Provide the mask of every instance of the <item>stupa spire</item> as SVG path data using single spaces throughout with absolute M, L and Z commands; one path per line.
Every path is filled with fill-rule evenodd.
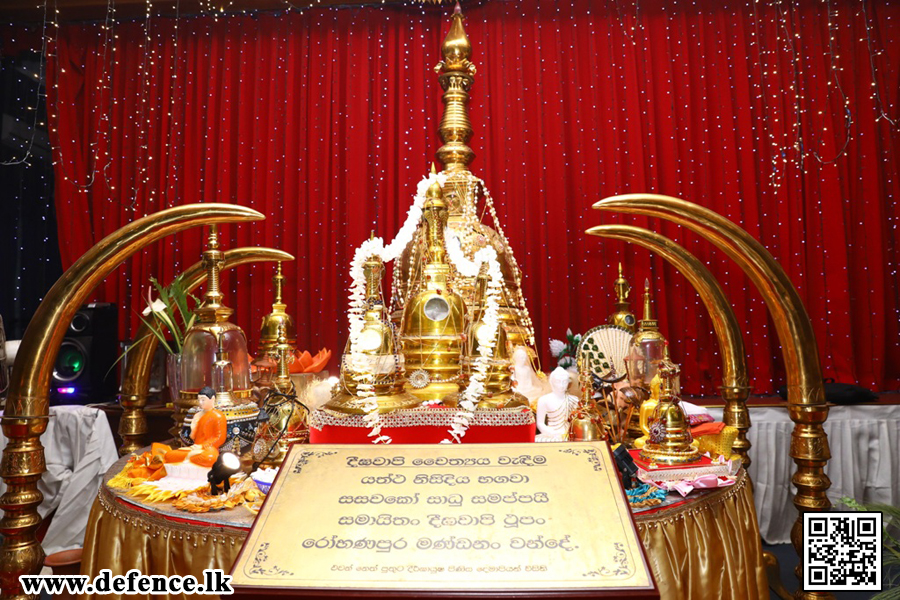
M 458 2 L 452 16 L 451 27 L 442 45 L 441 51 L 443 59 L 435 68 L 439 76 L 439 81 L 443 91 L 444 112 L 439 128 L 439 133 L 444 144 L 436 153 L 437 158 L 447 172 L 468 170 L 468 166 L 474 159 L 475 155 L 468 143 L 473 133 L 468 114 L 469 90 L 473 82 L 476 69 L 470 58 L 472 48 L 463 26 L 463 15 Z

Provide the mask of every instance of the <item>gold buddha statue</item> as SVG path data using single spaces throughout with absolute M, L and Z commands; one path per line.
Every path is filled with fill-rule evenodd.
M 263 317 L 260 334 L 259 353 L 264 356 L 274 349 L 278 341 L 279 326 L 283 323 L 287 342 L 293 349 L 296 345 L 296 332 L 292 317 L 286 313 L 287 306 L 282 300 L 282 291 L 285 278 L 282 273 L 282 263 L 278 260 L 273 281 L 275 288 L 275 300 L 272 305 L 272 312 Z
M 609 323 L 625 329 L 631 333 L 635 333 L 636 320 L 634 314 L 631 313 L 628 298 L 631 288 L 627 281 L 623 276 L 621 262 L 618 265 L 618 277 L 615 282 L 615 290 L 616 298 L 615 311 L 608 319 Z
M 460 361 L 463 353 L 466 327 L 466 305 L 462 297 L 448 285 L 451 272 L 445 249 L 444 236 L 448 213 L 441 185 L 437 181 L 428 188 L 423 209 L 422 230 L 425 246 L 422 259 L 422 274 L 416 281 L 416 289 L 411 290 L 410 299 L 404 310 L 400 336 L 408 381 L 407 390 L 422 400 L 441 400 L 458 392 L 462 385 Z
M 680 368 L 670 360 L 668 344 L 666 344 L 663 357 L 658 366 L 656 373 L 651 381 L 649 397 L 640 404 L 639 411 L 639 426 L 643 435 L 634 440 L 634 448 L 642 449 L 650 437 L 650 425 L 660 400 L 662 382 L 661 371 L 664 367 L 674 370 L 674 375 L 671 382 L 673 395 L 680 395 Z
M 632 338 L 631 347 L 625 359 L 628 374 L 629 384 L 644 401 L 650 396 L 653 380 L 657 372 L 658 366 L 663 357 L 668 342 L 659 330 L 658 322 L 654 317 L 654 312 L 649 279 L 646 279 L 643 303 L 643 316 L 638 325 L 638 330 Z M 643 434 L 639 425 L 639 410 L 633 414 L 627 431 L 626 443 L 631 446 L 634 441 Z
M 660 401 L 650 420 L 648 440 L 639 454 L 642 459 L 649 462 L 666 465 L 686 464 L 699 461 L 701 454 L 693 442 L 688 421 L 680 404 L 680 399 L 675 390 L 675 379 L 678 374 L 677 366 L 669 362 L 660 365 Z
M 412 408 L 420 404 L 421 400 L 404 391 L 404 358 L 398 351 L 394 328 L 386 319 L 381 289 L 384 266 L 379 256 L 372 256 L 363 263 L 363 271 L 366 283 L 366 311 L 364 315 L 362 328 L 357 338 L 355 346 L 348 339 L 342 359 L 341 367 L 340 386 L 336 386 L 332 399 L 325 407 L 342 412 L 363 414 L 370 398 L 356 397 L 361 382 L 369 382 L 381 413 L 403 408 Z
M 476 155 L 468 145 L 473 133 L 468 113 L 469 91 L 474 82 L 476 67 L 471 61 L 472 46 L 464 29 L 462 12 L 457 4 L 449 30 L 441 48 L 442 59 L 435 68 L 443 93 L 444 112 L 439 127 L 439 134 L 443 144 L 435 154 L 447 178 L 443 191 L 448 213 L 447 224 L 459 239 L 464 253 L 470 260 L 478 250 L 489 245 L 496 251 L 503 278 L 499 302 L 499 322 L 508 343 L 497 345 L 498 360 L 510 361 L 511 348 L 521 345 L 535 350 L 533 326 L 527 311 L 521 289 L 521 273 L 504 234 L 480 221 L 479 203 L 488 204 L 485 208 L 493 215 L 493 203 L 489 204 L 482 186 L 471 174 L 468 167 Z M 414 291 L 416 276 L 421 272 L 424 256 L 421 231 L 395 262 L 392 319 L 398 325 Z M 486 387 L 490 393 L 499 394 L 509 390 L 509 362 L 492 364 Z M 453 272 L 455 290 L 473 312 L 476 308 L 476 277 L 465 277 Z M 471 313 L 469 321 L 478 322 Z

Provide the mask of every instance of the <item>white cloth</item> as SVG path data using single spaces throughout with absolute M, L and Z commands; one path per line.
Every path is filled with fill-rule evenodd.
M 824 426 L 832 457 L 824 470 L 833 483 L 826 494 L 834 505 L 843 497 L 849 497 L 863 503 L 882 503 L 900 506 L 900 405 L 832 406 Z M 798 514 L 791 500 L 795 491 L 789 480 L 797 468 L 789 455 L 791 435 L 794 426 L 785 407 L 750 407 L 751 427 L 749 431 L 751 465 L 749 469 L 762 538 L 769 544 L 790 543 L 790 531 Z M 716 420 L 722 420 L 722 408 L 711 408 L 710 412 Z
M 56 510 L 42 543 L 44 550 L 48 555 L 57 552 L 82 547 L 89 513 L 105 473 L 118 458 L 118 453 L 106 414 L 99 409 L 81 406 L 58 406 L 50 408 L 50 417 L 46 431 L 40 438 L 45 450 L 46 470 L 37 486 L 45 497 L 37 509 L 40 515 L 45 518 L 51 511 Z M 0 431 L 0 448 L 5 448 L 7 440 Z M 6 491 L 6 485 L 0 480 L 0 495 Z

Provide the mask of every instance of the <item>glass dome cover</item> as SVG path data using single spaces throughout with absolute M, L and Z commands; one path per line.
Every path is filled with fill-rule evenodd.
M 243 331 L 228 320 L 234 310 L 222 305 L 222 294 L 219 288 L 219 272 L 224 261 L 224 254 L 219 250 L 216 226 L 211 226 L 207 250 L 203 254 L 205 265 L 208 271 L 207 288 L 202 305 L 197 309 L 195 323 L 185 336 L 181 363 L 182 385 L 181 395 L 185 398 L 195 398 L 198 391 L 205 386 L 215 386 L 214 372 L 216 360 L 225 359 L 231 362 L 232 396 L 236 399 L 249 398 L 251 394 L 250 365 L 247 340 Z M 222 349 L 219 353 L 220 336 Z

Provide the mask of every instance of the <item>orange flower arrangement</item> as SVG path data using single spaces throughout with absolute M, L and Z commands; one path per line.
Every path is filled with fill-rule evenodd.
M 331 357 L 331 351 L 326 349 L 322 349 L 313 357 L 309 352 L 304 350 L 302 353 L 295 351 L 294 356 L 294 360 L 290 366 L 290 373 L 316 373 L 321 372 L 328 363 Z

